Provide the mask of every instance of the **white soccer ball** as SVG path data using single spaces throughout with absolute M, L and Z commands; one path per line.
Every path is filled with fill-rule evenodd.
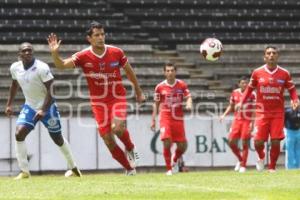
M 222 53 L 223 49 L 223 47 L 221 41 L 215 38 L 207 38 L 201 43 L 200 48 L 200 52 L 206 60 L 211 61 L 215 61 L 219 59 Z

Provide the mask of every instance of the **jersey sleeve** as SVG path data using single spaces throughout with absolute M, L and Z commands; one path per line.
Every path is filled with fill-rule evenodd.
M 154 98 L 153 96 L 154 100 L 154 101 L 159 102 L 160 100 L 160 91 L 159 86 L 156 86 L 154 93 Z
M 128 59 L 125 54 L 123 50 L 120 49 L 120 51 L 118 51 L 119 57 L 119 63 L 122 68 L 126 66 L 125 65 L 128 61 Z
M 251 76 L 250 81 L 248 85 L 248 86 L 252 88 L 256 88 L 257 86 L 258 81 L 257 78 L 257 73 L 258 72 L 254 71 Z
M 230 97 L 229 102 L 231 104 L 235 104 L 234 96 L 234 92 L 232 92 Z
M 183 91 L 184 97 L 190 97 L 191 95 L 191 94 L 186 83 L 183 83 Z
M 75 67 L 82 67 L 83 65 L 82 64 L 82 60 L 81 62 L 83 54 L 82 52 L 78 52 L 74 54 L 71 56 L 71 57 Z
M 48 65 L 45 65 L 39 69 L 39 72 L 42 82 L 44 82 L 44 83 L 54 78 L 52 74 Z
M 15 74 L 14 67 L 14 65 L 11 65 L 10 69 L 10 73 L 13 80 L 16 80 L 17 78 Z
M 295 87 L 295 84 L 294 84 L 290 74 L 288 72 L 287 74 L 287 80 L 285 82 L 285 89 L 286 87 L 289 91 L 290 90 Z

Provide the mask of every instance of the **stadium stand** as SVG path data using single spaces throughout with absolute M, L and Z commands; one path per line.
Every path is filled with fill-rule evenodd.
M 300 47 L 296 44 L 300 42 L 300 2 L 292 0 L 274 0 L 268 1 L 258 0 L 212 0 L 208 1 L 186 0 L 167 0 L 163 1 L 155 0 L 91 0 L 87 1 L 79 0 L 63 0 L 57 1 L 43 0 L 6 0 L 1 3 L 0 14 L 0 38 L 2 42 L 0 64 L 0 88 L 1 94 L 0 98 L 1 106 L 5 105 L 9 82 L 8 67 L 16 58 L 17 45 L 25 41 L 35 44 L 38 57 L 52 65 L 47 46 L 38 44 L 46 44 L 45 39 L 50 32 L 56 32 L 64 44 L 69 44 L 62 51 L 63 56 L 69 56 L 87 44 L 84 38 L 84 32 L 88 23 L 95 19 L 106 25 L 107 43 L 114 44 L 122 44 L 128 56 L 149 99 L 152 98 L 154 85 L 163 78 L 161 68 L 166 61 L 174 61 L 180 68 L 178 77 L 186 80 L 195 96 L 195 102 L 213 101 L 219 103 L 225 103 L 236 80 L 242 75 L 249 75 L 252 69 L 262 64 L 261 51 L 264 45 L 253 45 L 257 43 L 265 44 L 269 43 L 278 44 L 283 43 L 291 45 L 280 45 L 283 66 L 287 66 L 292 72 L 298 88 L 300 83 L 300 75 L 296 68 L 299 64 L 298 58 Z M 219 62 L 209 63 L 200 58 L 199 51 L 199 44 L 205 37 L 216 37 L 222 41 L 226 50 Z M 69 71 L 65 72 L 54 70 L 58 85 L 56 92 L 61 95 L 67 95 L 71 91 L 68 83 L 58 82 L 67 80 L 73 85 L 72 90 L 77 91 L 76 81 L 80 76 L 80 71 Z M 77 93 L 72 93 L 69 99 L 75 107 L 80 100 Z M 142 108 L 144 112 L 149 112 L 151 108 L 149 105 Z M 86 91 L 86 82 L 81 85 L 80 91 Z M 21 95 L 16 101 L 23 101 Z M 59 104 L 64 102 L 58 99 Z M 86 113 L 90 113 L 87 107 Z

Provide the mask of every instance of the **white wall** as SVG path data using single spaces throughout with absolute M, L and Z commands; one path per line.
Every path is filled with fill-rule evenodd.
M 224 141 L 227 137 L 231 121 L 230 117 L 221 124 L 216 118 L 200 116 L 196 116 L 187 118 L 185 124 L 188 141 L 188 149 L 184 157 L 185 164 L 188 166 L 233 166 L 237 161 L 230 150 L 228 146 Z M 120 168 L 120 166 L 111 156 L 97 132 L 94 118 L 80 118 L 62 119 L 63 134 L 68 140 L 71 146 L 76 161 L 81 169 L 107 169 Z M 26 141 L 30 158 L 30 168 L 32 171 L 53 170 L 65 170 L 67 166 L 60 151 L 52 141 L 43 125 L 39 122 L 34 131 L 31 132 Z M 150 128 L 151 115 L 142 115 L 138 116 L 129 116 L 127 123 L 129 131 L 139 153 L 141 158 L 140 163 L 141 166 L 164 166 L 164 160 L 162 154 L 162 145 L 159 138 L 153 142 L 155 148 L 159 153 L 155 155 L 151 149 L 151 143 L 154 135 Z M 0 172 L 10 172 L 18 170 L 18 168 L 15 157 L 14 142 L 15 123 L 16 119 L 0 118 L 0 125 L 1 129 L 0 140 Z M 253 141 L 251 141 L 252 149 L 249 154 L 248 164 L 253 166 L 256 160 L 256 155 L 253 150 Z

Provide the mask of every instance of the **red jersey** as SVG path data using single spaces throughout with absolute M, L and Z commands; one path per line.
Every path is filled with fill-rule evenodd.
M 252 116 L 252 114 L 254 106 L 255 99 L 255 95 L 256 94 L 252 93 L 249 98 L 248 98 L 246 102 L 246 106 L 245 106 L 239 111 L 235 111 L 234 114 L 235 119 L 240 120 L 246 119 L 247 120 L 251 120 Z M 240 88 L 238 88 L 233 91 L 230 98 L 230 104 L 234 104 L 235 105 L 241 102 L 243 95 L 243 94 Z
M 263 66 L 253 71 L 250 82 L 247 89 L 249 91 L 245 92 L 248 93 L 255 89 L 257 90 L 256 109 L 256 116 L 271 118 L 276 117 L 283 117 L 284 109 L 284 89 L 286 88 L 289 92 L 292 100 L 298 100 L 297 92 L 296 91 L 295 86 L 288 71 L 278 66 L 271 72 L 266 65 Z M 248 94 L 245 94 L 245 98 Z M 242 102 L 244 102 L 244 96 Z
M 172 85 L 168 84 L 166 80 L 158 84 L 155 89 L 154 100 L 158 102 L 160 102 L 160 118 L 163 119 L 169 119 L 182 120 L 183 118 L 183 109 L 182 107 L 184 98 L 189 96 L 191 95 L 185 82 L 181 80 L 176 79 L 174 84 Z
M 102 55 L 98 55 L 94 53 L 91 47 L 85 49 L 81 51 L 76 53 L 72 56 L 74 64 L 81 67 L 85 75 L 88 84 L 91 102 L 93 103 L 102 102 L 108 102 L 116 98 L 123 98 L 126 94 L 126 90 L 122 83 L 122 79 L 120 71 L 120 68 L 124 67 L 128 60 L 123 51 L 119 48 L 109 45 L 105 45 L 105 50 Z

